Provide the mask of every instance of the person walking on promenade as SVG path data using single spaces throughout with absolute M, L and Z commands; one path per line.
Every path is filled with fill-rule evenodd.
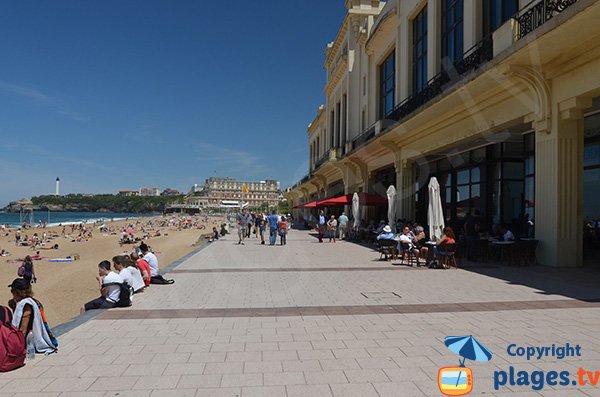
M 342 213 L 338 219 L 339 223 L 339 239 L 341 240 L 345 240 L 346 236 L 347 228 L 349 219 L 348 218 L 345 214 L 345 212 L 342 212 Z
M 266 220 L 264 214 L 261 213 L 259 217 L 257 219 L 257 228 L 260 234 L 261 244 L 262 245 L 266 244 L 265 243 L 265 236 Z
M 318 218 L 318 222 L 317 226 L 318 230 L 318 238 L 320 244 L 321 242 L 322 244 L 324 235 L 326 224 L 326 220 L 325 215 L 323 210 L 320 210 Z
M 282 245 L 286 245 L 286 240 L 288 228 L 288 224 L 287 220 L 285 216 L 282 216 L 278 226 L 280 238 L 280 244 Z
M 329 241 L 331 244 L 331 242 L 335 243 L 336 241 L 336 235 L 338 223 L 334 215 L 332 215 L 327 223 L 327 228 L 329 236 Z
M 260 230 L 260 225 L 262 218 L 262 213 L 257 213 L 254 219 L 254 231 L 255 235 L 258 239 L 259 236 Z
M 238 224 L 238 239 L 239 237 L 238 245 L 244 245 L 244 240 L 247 233 L 247 231 L 248 221 L 249 217 L 245 209 L 242 209 L 240 214 L 237 216 Z
M 252 227 L 254 220 L 254 216 L 250 213 L 248 214 L 247 225 L 246 238 L 250 238 Z
M 267 220 L 269 225 L 269 234 L 270 232 L 269 238 L 270 244 L 271 246 L 275 245 L 277 236 L 278 230 L 279 217 L 275 214 L 270 214 L 267 216 Z

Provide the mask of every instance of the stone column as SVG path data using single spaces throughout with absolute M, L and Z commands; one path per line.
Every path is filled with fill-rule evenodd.
M 537 253 L 539 262 L 549 266 L 582 266 L 583 200 L 583 109 L 592 103 L 578 98 L 574 99 L 555 105 L 549 130 L 546 123 L 534 124 L 536 128 L 535 139 L 535 226 L 536 238 L 540 241 Z
M 407 159 L 403 159 L 400 164 L 400 168 L 396 167 L 397 177 L 397 188 L 399 185 L 399 197 L 397 217 L 405 218 L 414 222 L 415 220 L 415 213 L 416 169 L 414 161 Z

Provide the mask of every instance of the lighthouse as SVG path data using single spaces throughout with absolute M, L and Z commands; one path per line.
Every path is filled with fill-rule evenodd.
M 58 196 L 59 196 L 59 193 L 60 181 L 59 177 L 56 178 L 55 191 L 55 195 Z

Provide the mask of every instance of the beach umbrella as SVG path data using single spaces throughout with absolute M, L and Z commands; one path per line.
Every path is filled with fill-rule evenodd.
M 445 337 L 444 342 L 450 351 L 462 357 L 462 361 L 459 360 L 460 366 L 464 368 L 464 363 L 466 359 L 475 361 L 486 362 L 492 359 L 493 355 L 491 351 L 482 344 L 474 337 L 471 335 L 466 336 L 451 336 Z M 456 382 L 457 386 L 461 379 L 462 371 L 459 371 Z
M 359 197 L 356 191 L 353 195 L 352 200 L 352 213 L 354 220 L 354 226 L 353 224 L 354 229 L 356 229 L 360 226 Z
M 396 215 L 396 190 L 394 186 L 390 185 L 387 190 L 386 193 L 388 201 L 388 212 L 387 210 L 388 223 L 392 228 L 395 233 Z
M 460 363 L 463 367 L 465 359 L 476 361 L 486 362 L 490 360 L 493 356 L 492 352 L 471 335 L 466 336 L 451 336 L 445 337 L 444 342 L 450 351 L 464 358 Z
M 442 235 L 444 227 L 444 222 L 439 183 L 435 177 L 431 177 L 428 187 L 429 196 L 428 213 L 428 219 L 430 240 L 434 241 Z

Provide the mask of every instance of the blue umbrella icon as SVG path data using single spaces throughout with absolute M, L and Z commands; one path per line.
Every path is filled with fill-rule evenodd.
M 490 361 L 493 355 L 492 352 L 471 335 L 467 336 L 446 336 L 444 342 L 450 351 L 462 357 L 462 361 L 459 360 L 460 366 L 464 368 L 464 363 L 466 359 L 483 362 Z M 457 380 L 457 386 L 460 379 L 461 371 L 459 374 Z
M 464 366 L 465 359 L 476 361 L 486 362 L 490 360 L 493 356 L 492 352 L 471 335 L 467 336 L 446 336 L 444 342 L 448 349 L 454 353 L 460 355 L 464 359 L 460 362 L 460 366 Z

